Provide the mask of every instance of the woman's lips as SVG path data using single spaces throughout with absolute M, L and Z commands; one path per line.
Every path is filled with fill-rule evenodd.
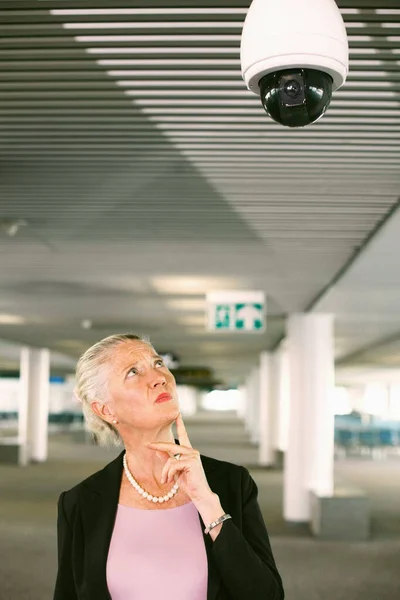
M 171 394 L 167 393 L 163 393 L 158 396 L 156 400 L 156 403 L 165 402 L 171 400 L 172 398 Z

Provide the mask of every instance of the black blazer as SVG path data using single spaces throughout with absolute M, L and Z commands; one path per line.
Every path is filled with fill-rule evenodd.
M 232 519 L 225 521 L 215 543 L 204 531 L 205 526 L 199 514 L 199 527 L 202 527 L 208 562 L 208 585 L 207 600 L 282 600 L 284 596 L 282 582 L 274 561 L 267 532 L 257 500 L 257 487 L 246 468 L 201 455 L 203 467 L 210 487 L 219 497 L 223 510 L 231 515 Z M 53 600 L 111 600 L 106 581 L 106 562 L 117 510 L 123 466 L 122 461 L 123 451 L 115 460 L 70 490 L 61 494 L 58 504 L 58 571 Z

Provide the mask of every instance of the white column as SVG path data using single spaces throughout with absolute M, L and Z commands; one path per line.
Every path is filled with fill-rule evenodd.
M 245 384 L 245 389 L 246 401 L 244 419 L 245 426 L 246 432 L 250 435 L 251 428 L 252 416 L 253 405 L 251 400 L 253 391 L 252 390 L 252 378 L 250 373 L 247 377 Z
M 291 393 L 288 444 L 285 461 L 284 478 L 284 518 L 290 521 L 310 521 L 310 507 L 309 494 L 310 490 L 329 496 L 333 494 L 334 439 L 334 416 L 332 406 L 332 392 L 334 385 L 333 316 L 321 314 L 298 314 L 290 316 L 288 323 L 288 344 Z
M 288 441 L 289 422 L 290 400 L 290 381 L 289 362 L 286 339 L 274 354 L 275 389 L 276 405 L 274 430 L 275 434 L 274 441 L 276 449 L 282 452 L 286 452 Z
M 250 438 L 251 443 L 258 444 L 259 440 L 259 405 L 260 385 L 259 381 L 260 373 L 259 366 L 254 366 L 246 380 L 246 401 L 245 424 L 245 428 Z
M 259 421 L 259 457 L 258 461 L 261 466 L 272 466 L 275 461 L 275 455 L 273 427 L 274 421 L 274 392 L 273 379 L 274 377 L 272 356 L 267 351 L 260 354 L 260 366 Z
M 257 366 L 253 368 L 251 375 L 251 392 L 250 403 L 252 406 L 251 412 L 250 433 L 250 439 L 253 444 L 258 444 L 260 437 L 259 425 L 260 409 L 260 368 L 261 367 Z
M 26 457 L 26 462 L 30 460 L 41 462 L 47 460 L 48 452 L 48 429 L 49 395 L 50 357 L 49 349 L 37 349 L 24 347 L 21 351 L 20 372 L 19 431 L 20 443 L 26 446 L 27 450 Z
M 247 390 L 246 385 L 241 385 L 243 386 L 239 386 L 238 390 L 240 395 L 237 410 L 237 415 L 239 419 L 244 420 L 245 420 L 246 416 L 247 404 Z

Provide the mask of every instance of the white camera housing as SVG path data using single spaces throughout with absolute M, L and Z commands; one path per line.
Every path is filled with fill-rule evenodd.
M 338 89 L 345 81 L 348 73 L 349 55 L 347 35 L 343 19 L 335 0 L 253 0 L 246 17 L 243 28 L 241 42 L 241 56 L 242 76 L 249 90 L 258 95 L 260 79 L 266 74 L 295 68 L 321 71 L 331 76 L 333 83 L 332 90 Z

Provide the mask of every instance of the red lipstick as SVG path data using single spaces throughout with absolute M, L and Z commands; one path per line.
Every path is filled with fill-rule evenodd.
M 171 394 L 167 393 L 164 392 L 157 397 L 155 402 L 157 403 L 164 402 L 171 400 L 172 400 L 172 398 Z

